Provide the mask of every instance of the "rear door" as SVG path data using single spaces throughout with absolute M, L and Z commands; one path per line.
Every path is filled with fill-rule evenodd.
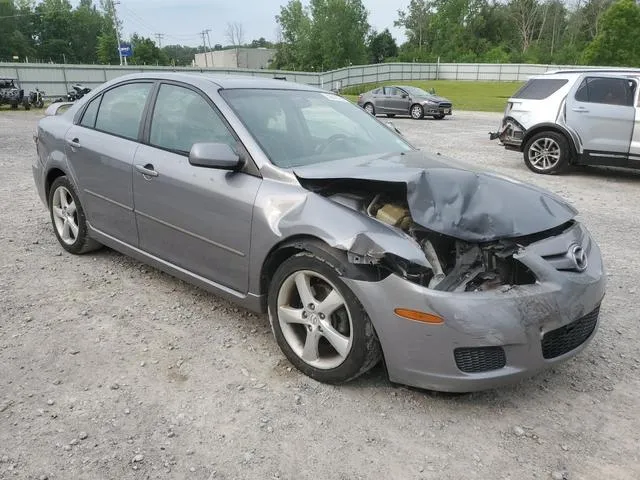
M 583 154 L 582 163 L 618 166 L 627 166 L 631 140 L 634 128 L 635 111 L 634 103 L 636 84 L 633 80 L 623 77 L 592 75 L 585 75 L 574 87 L 567 97 L 566 116 L 567 125 L 576 132 L 583 146 Z
M 629 166 L 636 168 L 640 168 L 640 88 L 636 87 L 635 110 L 635 118 L 634 127 L 630 149 L 629 154 Z M 636 82 L 640 81 L 636 78 Z
M 139 145 L 138 141 L 144 111 L 154 82 L 133 82 L 114 87 L 91 101 L 86 108 L 78 124 L 73 126 L 65 135 L 67 157 L 70 162 L 88 220 L 92 227 L 135 247 L 138 240 L 133 207 L 132 170 L 134 155 Z
M 246 173 L 193 166 L 188 162 L 188 153 L 195 142 L 226 143 L 235 149 L 241 149 L 238 139 L 210 100 L 201 92 L 186 85 L 165 82 L 161 84 L 150 117 L 148 137 L 135 154 L 133 181 L 135 208 L 141 249 L 153 255 L 205 278 L 240 292 L 247 292 L 251 225 L 254 201 L 262 179 Z

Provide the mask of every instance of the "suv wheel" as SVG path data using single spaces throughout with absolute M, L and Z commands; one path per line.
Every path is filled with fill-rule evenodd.
M 569 144 L 565 136 L 559 133 L 551 131 L 545 131 L 537 134 L 530 138 L 526 144 L 524 150 L 524 160 L 527 167 L 535 173 L 544 174 L 554 174 L 563 171 L 569 165 L 570 151 Z

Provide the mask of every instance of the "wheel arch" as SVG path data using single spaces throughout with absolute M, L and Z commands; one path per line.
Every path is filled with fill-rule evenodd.
M 578 151 L 573 138 L 569 131 L 565 128 L 557 124 L 551 123 L 542 123 L 526 131 L 521 144 L 521 150 L 523 153 L 528 141 L 535 135 L 547 131 L 551 131 L 563 135 L 566 139 L 569 145 L 571 153 L 570 163 L 576 159 L 578 155 Z
M 304 234 L 289 237 L 282 240 L 272 247 L 266 256 L 261 266 L 260 273 L 260 290 L 259 294 L 262 299 L 262 309 L 266 311 L 268 293 L 271 280 L 277 269 L 283 262 L 297 254 L 303 252 L 308 252 L 314 254 L 327 255 L 334 258 L 346 267 L 341 274 L 350 278 L 362 280 L 366 279 L 369 280 L 377 273 L 377 268 L 371 265 L 364 265 L 349 263 L 346 251 L 332 246 L 320 238 L 312 235 Z
M 47 173 L 45 180 L 45 196 L 48 207 L 49 205 L 49 197 L 51 186 L 56 179 L 62 176 L 67 176 L 66 172 L 61 169 L 57 167 L 52 167 Z

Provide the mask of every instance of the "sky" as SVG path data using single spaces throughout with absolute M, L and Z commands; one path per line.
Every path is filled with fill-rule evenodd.
M 275 17 L 288 0 L 120 0 L 116 7 L 119 19 L 123 22 L 124 37 L 129 37 L 133 32 L 155 39 L 154 33 L 163 33 L 162 45 L 172 44 L 197 45 L 202 43 L 202 37 L 197 33 L 207 29 L 211 30 L 209 34 L 212 46 L 217 43 L 228 44 L 225 33 L 227 23 L 238 22 L 243 25 L 245 42 L 262 37 L 272 41 L 276 39 L 277 26 Z M 397 10 L 407 6 L 410 0 L 362 0 L 369 13 L 369 24 L 378 31 L 388 27 L 399 44 L 404 40 L 403 30 L 393 27 L 393 23 L 397 18 Z

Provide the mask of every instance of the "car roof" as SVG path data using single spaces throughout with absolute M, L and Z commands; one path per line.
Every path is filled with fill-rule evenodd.
M 591 73 L 595 72 L 600 73 L 623 73 L 640 74 L 640 69 L 636 68 L 629 68 L 619 67 L 617 68 L 588 68 L 566 69 L 561 69 L 549 71 L 544 74 L 547 75 L 558 74 L 573 73 Z
M 154 72 L 130 74 L 117 78 L 118 81 L 141 79 L 170 80 L 188 83 L 205 80 L 209 81 L 222 89 L 268 89 L 291 90 L 303 90 L 323 92 L 326 93 L 326 91 L 312 86 L 288 81 L 269 78 L 254 77 L 243 75 L 228 74 L 194 73 L 174 72 L 152 71 Z

